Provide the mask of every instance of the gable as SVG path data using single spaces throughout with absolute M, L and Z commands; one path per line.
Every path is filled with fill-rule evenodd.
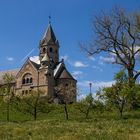
M 16 76 L 16 78 L 20 78 L 19 77 L 21 78 L 23 74 L 24 75 L 26 73 L 37 73 L 37 67 L 35 67 L 35 65 L 28 59 L 24 64 L 19 71 Z
M 54 71 L 54 78 L 57 79 L 71 79 L 75 80 L 73 77 L 68 71 L 65 66 L 64 62 L 63 61 L 61 62 L 57 65 L 55 70 Z
M 61 79 L 74 79 L 70 73 L 68 72 L 66 68 L 64 68 L 61 73 L 59 77 Z

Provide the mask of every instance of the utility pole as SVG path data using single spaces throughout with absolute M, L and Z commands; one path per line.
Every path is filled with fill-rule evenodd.
M 90 95 L 92 92 L 91 91 L 92 83 L 89 83 L 90 91 Z

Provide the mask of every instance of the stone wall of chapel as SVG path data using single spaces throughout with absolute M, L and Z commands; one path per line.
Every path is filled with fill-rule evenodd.
M 48 94 L 49 94 L 49 96 L 52 96 L 53 97 L 54 96 L 54 85 L 55 85 L 55 82 L 53 77 L 51 75 L 48 82 L 48 86 L 50 86 L 48 87 Z M 51 74 L 52 75 L 52 74 Z
M 28 62 L 20 71 L 17 76 L 16 83 L 16 89 L 15 87 L 16 91 L 16 95 L 17 94 L 25 92 L 32 90 L 32 87 L 36 87 L 38 82 L 38 74 L 37 69 L 36 71 L 34 67 L 33 69 L 33 66 Z M 23 77 L 27 74 L 31 74 L 32 79 L 32 83 L 25 84 L 21 83 L 23 82 Z
M 39 87 L 35 87 L 31 88 L 27 86 L 26 87 L 22 87 L 21 89 L 16 90 L 16 95 L 22 95 L 20 96 L 25 95 L 26 95 L 32 91 L 37 91 L 38 89 L 44 93 L 46 95 L 48 95 L 48 86 L 44 86 L 37 88 Z
M 46 70 L 47 69 L 40 69 L 39 72 L 39 85 L 40 87 L 47 86 L 47 93 L 49 96 L 53 96 L 54 94 L 54 81 L 53 72 L 51 69 L 50 73 L 51 74 L 46 76 L 45 74 Z
M 40 46 L 40 60 L 42 60 L 42 59 L 46 53 L 48 54 L 50 58 L 52 58 L 55 64 L 58 62 L 59 62 L 59 46 L 55 43 L 49 43 L 49 45 L 46 45 Z
M 40 69 L 39 72 L 39 84 L 40 86 L 47 85 L 48 85 L 47 79 L 45 75 L 45 73 L 46 69 Z
M 54 90 L 54 84 L 53 73 L 52 71 L 51 76 L 46 77 L 45 73 L 46 71 L 46 69 L 42 69 L 38 70 L 38 71 L 33 68 L 29 62 L 26 66 L 25 64 L 25 67 L 21 69 L 20 73 L 19 73 L 17 78 L 16 81 L 16 94 L 17 94 L 21 93 L 20 94 L 24 93 L 28 91 L 28 92 L 32 90 L 37 90 L 37 86 L 39 85 L 39 89 L 45 93 L 46 94 L 53 95 L 54 93 L 53 94 Z M 29 74 L 28 73 L 32 75 L 33 82 L 28 84 L 23 84 L 22 81 L 25 74 Z
M 48 46 L 47 45 L 47 49 L 49 57 L 53 59 L 54 63 L 57 63 L 59 60 L 59 49 L 57 45 L 56 44 L 52 44 Z
M 62 87 L 63 94 L 67 94 L 66 95 L 67 102 L 71 103 L 72 102 L 76 102 L 76 93 L 77 95 L 76 91 L 77 93 L 76 88 L 76 81 L 72 79 L 59 79 L 56 81 L 57 87 L 61 87 L 60 88 Z

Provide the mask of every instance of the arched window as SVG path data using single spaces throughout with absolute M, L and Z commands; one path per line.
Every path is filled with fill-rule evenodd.
M 66 83 L 65 86 L 68 87 L 68 83 Z
M 46 51 L 46 48 L 43 48 L 43 53 L 47 52 Z
M 33 80 L 31 76 L 30 81 L 31 84 Z
M 53 49 L 50 47 L 49 51 L 52 52 L 53 52 Z
M 25 84 L 25 78 L 23 78 L 22 83 L 23 84 Z
M 26 81 L 26 83 L 29 83 L 29 78 L 27 78 Z
M 32 84 L 33 83 L 33 79 L 31 74 L 29 73 L 28 73 L 24 75 L 22 79 L 22 84 Z

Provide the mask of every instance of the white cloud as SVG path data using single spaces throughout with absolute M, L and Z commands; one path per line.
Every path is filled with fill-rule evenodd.
M 63 55 L 65 56 L 60 56 L 60 60 L 64 59 L 65 61 L 68 60 L 68 55 Z
M 104 62 L 99 60 L 98 63 L 98 64 L 103 66 L 104 64 L 105 66 Z
M 77 99 L 80 100 L 86 97 L 90 91 L 90 83 L 92 83 L 91 90 L 93 97 L 96 98 L 96 91 L 100 88 L 107 87 L 111 87 L 114 83 L 115 85 L 115 81 L 95 81 L 97 82 L 93 81 L 81 81 L 77 83 L 78 88 L 79 90 L 78 89 L 78 94 Z
M 75 61 L 73 65 L 75 67 L 88 67 L 88 65 L 83 63 L 84 62 L 79 61 Z
M 83 99 L 88 95 L 86 94 L 79 94 L 77 98 L 78 100 L 79 101 Z
M 89 56 L 88 58 L 93 61 L 97 60 L 92 56 Z
M 82 76 L 83 74 L 83 72 L 81 71 L 74 71 L 72 74 L 74 77 L 76 79 Z
M 115 81 L 110 81 L 104 82 L 106 81 L 99 81 L 101 82 L 97 82 L 93 83 L 93 87 L 111 87 L 114 83 L 115 85 Z
M 73 75 L 80 75 L 84 73 L 81 71 L 75 71 L 74 70 Z
M 39 56 L 32 56 L 34 57 L 30 57 L 30 60 L 38 64 L 40 64 Z
M 140 46 L 136 46 L 135 48 L 135 52 L 139 50 L 140 52 Z
M 114 52 L 114 49 L 113 51 L 108 54 L 111 56 L 116 57 L 116 54 L 115 53 L 111 53 Z
M 134 52 L 138 51 L 138 53 L 136 55 L 137 58 L 140 54 L 140 46 L 136 46 L 134 50 L 136 51 Z
M 111 85 L 115 83 L 115 81 L 99 81 L 93 82 L 95 81 L 80 81 L 82 82 L 78 82 L 79 87 L 84 88 L 85 87 L 89 87 L 89 84 L 92 83 L 92 87 L 94 88 L 98 88 L 97 89 L 101 87 L 108 87 L 113 86 Z
M 104 61 L 102 56 L 100 56 L 98 60 L 98 64 L 103 66 L 104 64 L 105 66 L 105 61 Z
M 110 63 L 115 62 L 115 58 L 111 56 L 110 57 L 106 57 L 100 56 L 99 58 L 101 63 L 102 61 L 105 62 Z
M 77 97 L 78 102 L 79 101 L 85 98 L 87 98 L 85 97 L 89 94 L 80 93 Z M 92 96 L 95 100 L 96 96 L 96 93 L 93 93 L 92 91 Z
M 9 61 L 14 61 L 14 58 L 12 57 L 7 57 L 6 59 Z
M 104 70 L 100 67 L 96 66 L 92 66 L 93 69 L 98 70 L 101 72 Z
M 136 55 L 136 57 L 140 55 L 140 46 L 135 46 L 134 48 L 134 52 L 138 51 Z M 110 56 L 113 56 L 115 60 L 116 54 L 114 53 L 110 53 Z M 121 52 L 118 53 L 123 57 L 125 57 L 123 53 Z M 112 52 L 115 52 L 113 49 Z M 132 50 L 131 46 L 130 49 Z M 129 50 L 128 51 L 129 53 Z M 131 54 L 131 53 L 130 52 L 130 54 Z

